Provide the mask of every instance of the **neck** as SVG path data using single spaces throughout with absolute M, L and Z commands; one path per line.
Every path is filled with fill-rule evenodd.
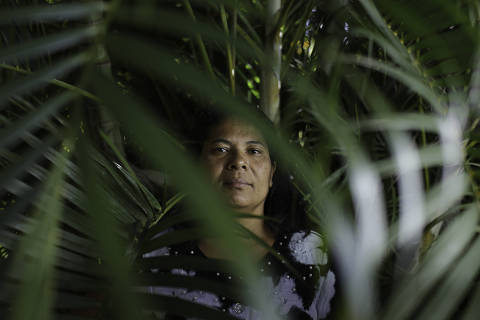
M 260 239 L 271 248 L 274 242 L 274 237 L 270 231 L 264 226 L 264 220 L 255 218 L 238 218 L 237 222 L 247 229 Z M 219 249 L 217 239 L 204 239 L 199 242 L 198 246 L 205 256 L 211 258 L 234 260 L 230 253 L 225 253 Z M 266 254 L 268 250 L 265 246 L 259 243 L 254 239 L 241 237 L 239 240 L 241 244 L 250 248 L 249 250 L 253 259 L 258 260 Z

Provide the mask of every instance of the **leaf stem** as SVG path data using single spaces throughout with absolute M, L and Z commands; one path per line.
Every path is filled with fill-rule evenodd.
M 59 87 L 66 89 L 97 102 L 101 101 L 98 97 L 86 90 L 68 83 L 60 80 L 54 79 L 49 81 L 49 83 L 53 84 Z M 14 66 L 7 64 L 0 63 L 0 68 L 16 72 L 22 74 L 29 75 L 27 74 L 32 74 L 33 72 L 23 69 L 17 66 Z
M 210 60 L 208 56 L 207 50 L 203 40 L 199 33 L 195 34 L 195 39 L 199 47 L 201 56 L 204 64 L 207 69 L 208 72 L 212 78 L 213 80 L 215 77 L 214 72 Z M 184 0 L 183 2 L 186 10 L 194 22 L 196 22 L 196 18 L 192 8 L 189 0 Z
M 230 86 L 232 95 L 235 95 L 235 50 L 232 46 L 228 40 L 226 43 L 227 54 L 228 68 L 227 72 L 229 76 Z M 220 6 L 220 11 L 222 23 L 225 33 L 230 36 L 229 26 L 228 28 L 227 14 L 225 8 L 222 3 Z M 236 22 L 236 18 L 234 18 L 232 29 L 232 35 L 234 30 L 237 31 L 235 26 Z M 236 16 L 236 13 L 233 14 Z

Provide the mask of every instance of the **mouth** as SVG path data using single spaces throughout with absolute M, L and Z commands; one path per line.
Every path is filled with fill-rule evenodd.
M 252 187 L 252 184 L 242 179 L 231 179 L 227 180 L 224 180 L 222 185 L 228 188 L 239 189 L 243 189 L 248 187 Z

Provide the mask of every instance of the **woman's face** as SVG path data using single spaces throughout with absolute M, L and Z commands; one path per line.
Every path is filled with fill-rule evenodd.
M 227 119 L 212 129 L 203 146 L 201 155 L 202 161 L 206 164 L 209 175 L 214 183 L 222 192 L 226 196 L 229 203 L 235 210 L 242 212 L 263 215 L 264 209 L 264 203 L 271 185 L 275 167 L 271 161 L 268 148 L 264 138 L 256 128 L 237 119 Z

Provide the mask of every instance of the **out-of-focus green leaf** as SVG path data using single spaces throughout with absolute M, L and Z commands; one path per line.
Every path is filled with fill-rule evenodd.
M 16 94 L 24 94 L 48 84 L 48 81 L 61 76 L 80 66 L 88 61 L 88 55 L 84 53 L 65 59 L 57 63 L 53 66 L 44 69 L 24 78 L 14 80 L 0 87 L 0 110 L 5 109 L 5 101 L 10 97 Z
M 16 23 L 24 23 L 28 24 L 34 21 L 55 21 L 69 19 L 75 19 L 88 17 L 94 14 L 101 13 L 105 10 L 107 5 L 103 2 L 94 2 L 77 4 L 73 3 L 69 4 L 57 4 L 53 6 L 49 5 L 27 6 L 19 8 L 4 10 L 0 13 L 0 24 L 6 25 L 10 24 L 14 21 Z
M 14 46 L 8 47 L 0 51 L 0 61 L 5 64 L 12 62 L 17 62 L 35 58 L 44 54 L 51 54 L 63 49 L 68 48 L 97 35 L 99 31 L 97 27 L 89 27 L 76 30 L 62 32 L 62 33 L 36 39 L 30 41 L 25 43 L 21 43 Z
M 64 154 L 58 160 L 57 167 L 53 172 L 46 186 L 47 190 L 42 200 L 38 214 L 46 216 L 37 223 L 31 231 L 22 241 L 14 262 L 14 269 L 19 269 L 23 270 L 23 275 L 20 288 L 28 286 L 29 290 L 20 289 L 19 294 L 14 301 L 12 312 L 12 319 L 49 319 L 53 310 L 54 302 L 54 293 L 51 289 L 54 276 L 53 267 L 55 261 L 57 249 L 55 245 L 58 237 L 58 223 L 61 212 L 60 198 L 63 176 Z M 41 242 L 40 248 L 35 253 L 38 264 L 25 263 L 27 249 L 37 242 Z
M 11 142 L 17 140 L 23 135 L 25 131 L 28 131 L 37 126 L 41 125 L 45 120 L 59 109 L 72 100 L 76 96 L 70 92 L 65 92 L 57 97 L 53 98 L 47 102 L 44 106 L 27 115 L 17 122 L 0 131 L 0 148 L 3 148 Z
M 422 300 L 421 299 L 435 284 L 439 280 L 445 275 L 452 263 L 461 256 L 462 252 L 471 240 L 474 233 L 477 220 L 476 208 L 472 207 L 453 224 L 452 224 L 428 253 L 420 269 L 412 275 L 410 279 L 404 279 L 395 292 L 385 314 L 385 319 L 407 319 Z M 410 299 L 414 295 L 419 299 Z

